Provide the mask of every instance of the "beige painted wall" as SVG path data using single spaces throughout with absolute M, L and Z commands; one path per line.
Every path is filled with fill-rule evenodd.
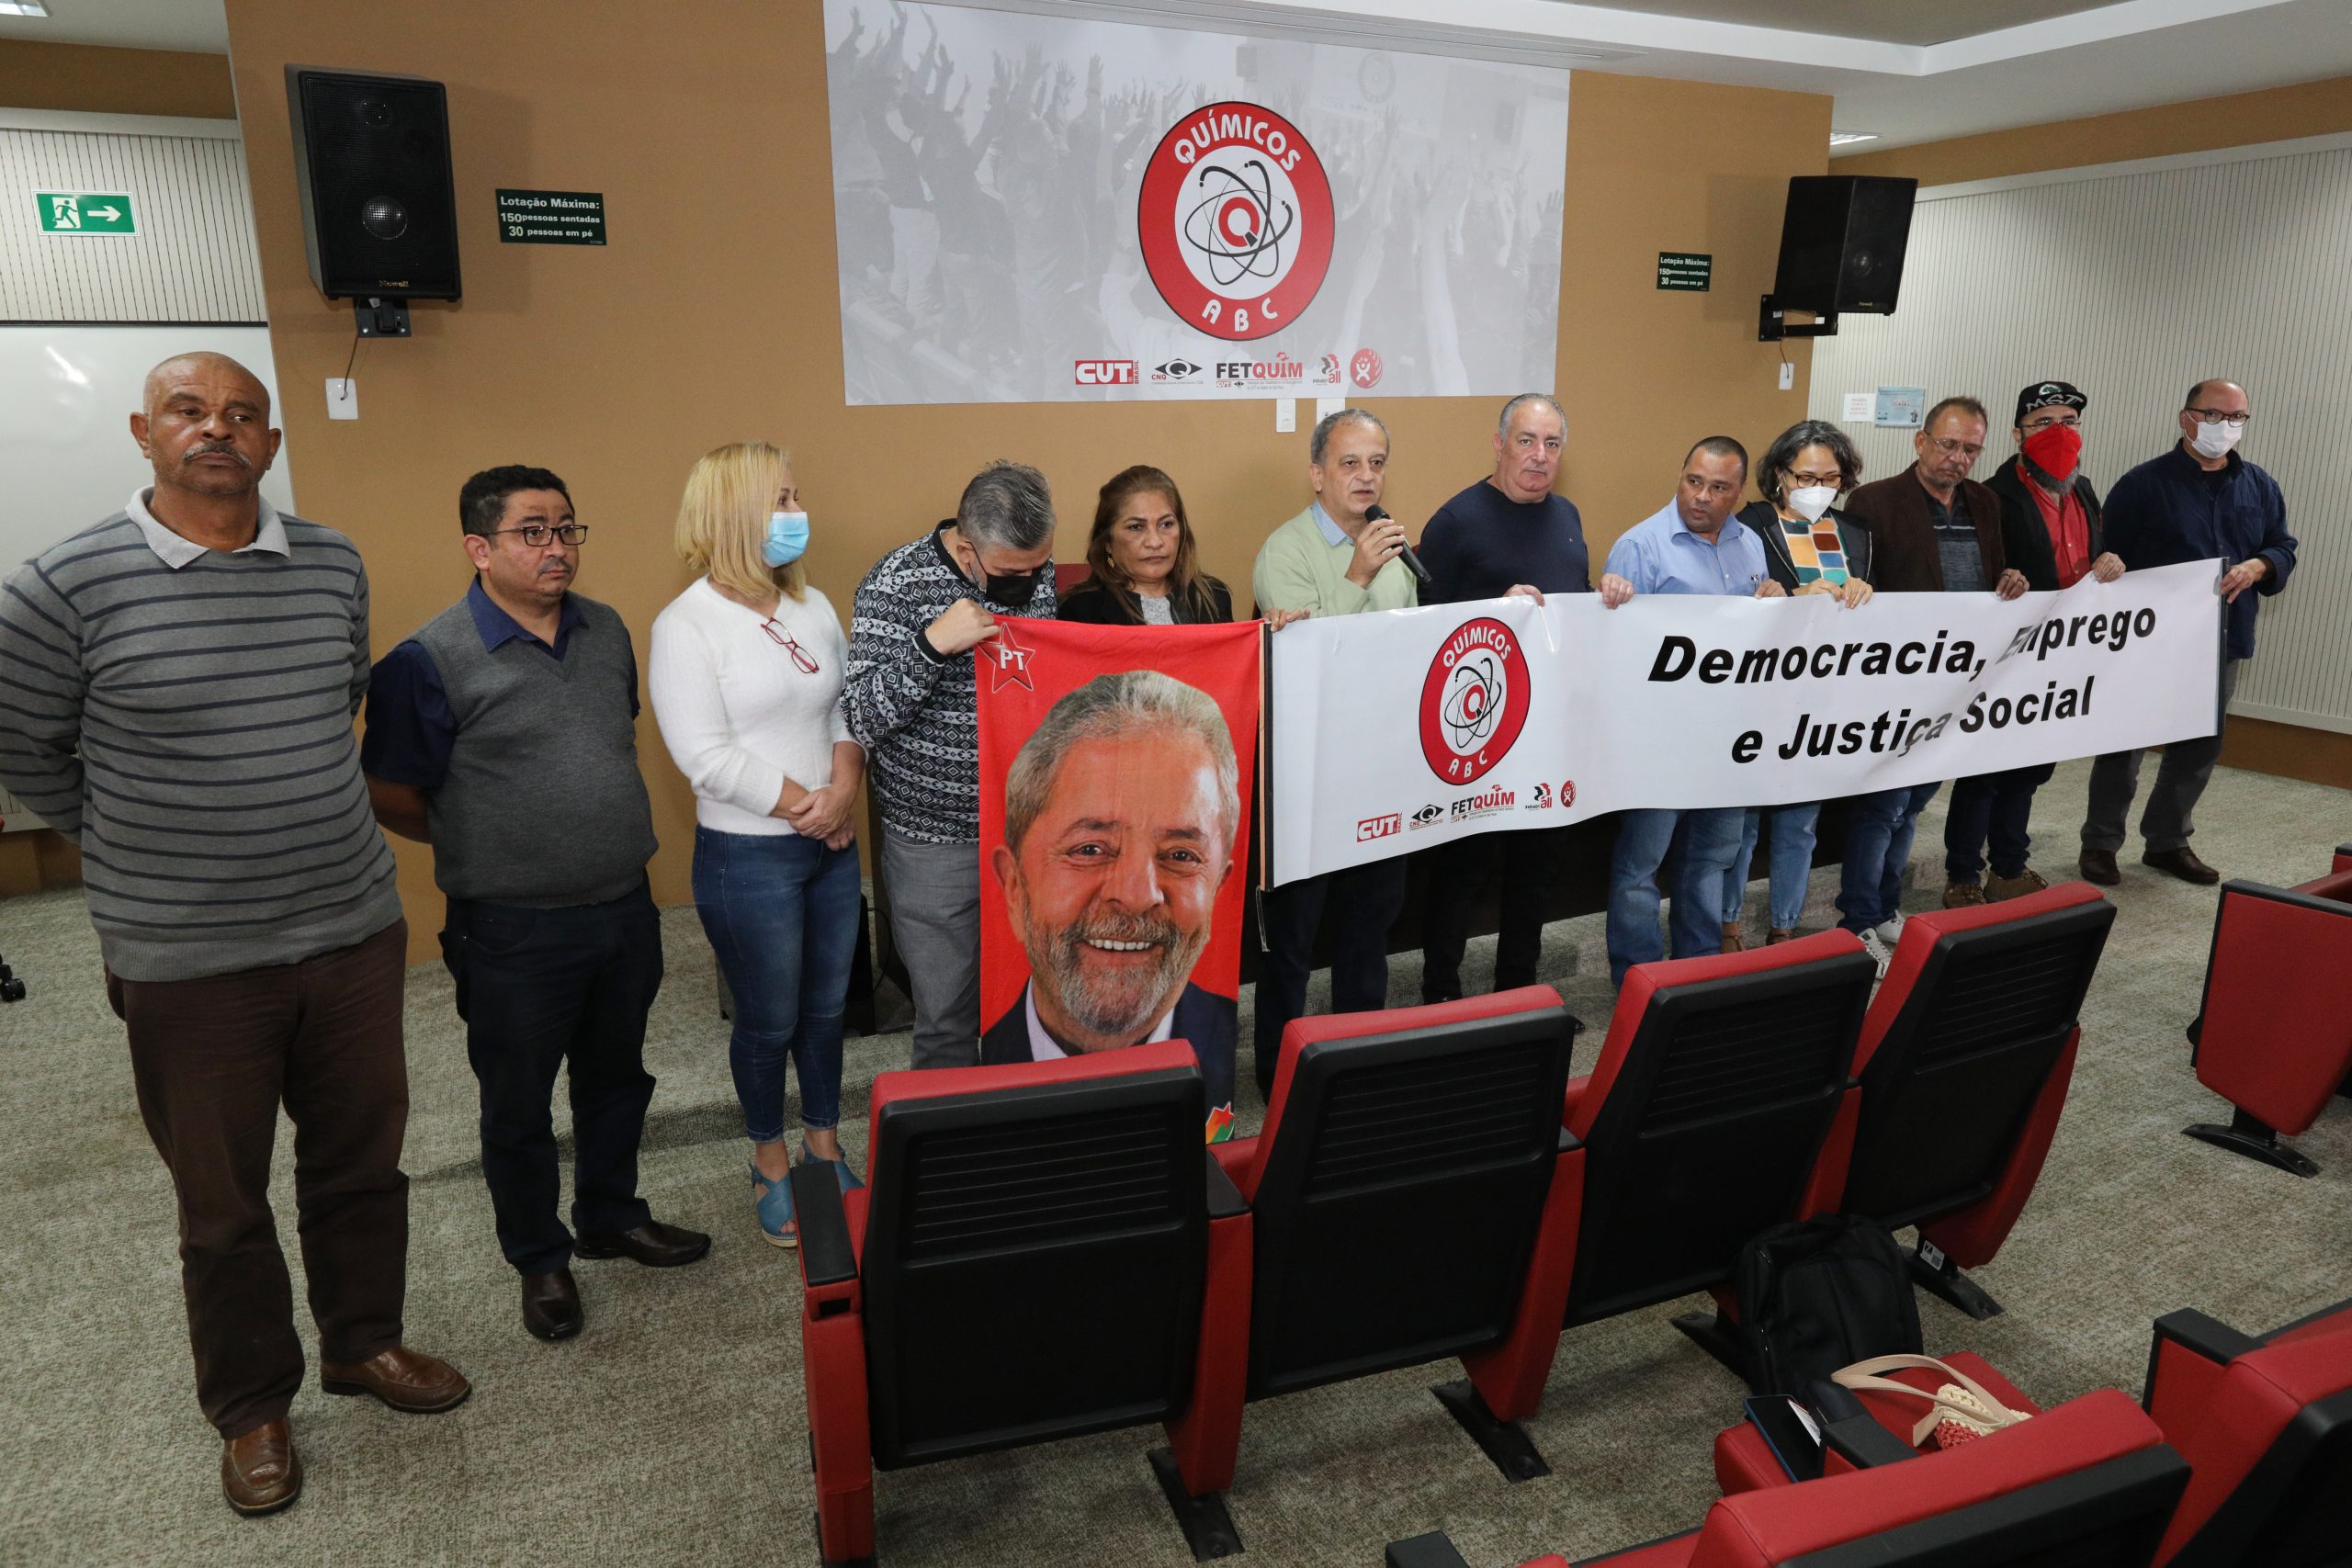
M 233 119 L 236 114 L 227 58 L 223 55 L 9 40 L 0 42 L 0 107 Z

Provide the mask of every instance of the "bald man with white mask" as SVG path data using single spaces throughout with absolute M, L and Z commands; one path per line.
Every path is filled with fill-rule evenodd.
M 406 940 L 390 854 L 373 822 L 352 728 L 369 674 L 368 582 L 356 549 L 336 531 L 276 512 L 257 489 L 280 447 L 265 388 L 225 355 L 190 353 L 157 365 L 129 427 L 154 475 L 116 514 L 62 541 L 9 576 L 0 594 L 0 663 L 13 690 L 0 711 L 0 783 L 82 850 L 87 906 L 101 943 L 110 1004 L 125 1023 L 138 1109 L 176 1189 L 183 1284 L 199 1404 L 221 1438 L 225 1498 L 242 1515 L 271 1513 L 296 1501 L 303 1480 L 286 1416 L 305 1372 L 288 1274 L 267 1199 L 279 1103 L 295 1124 L 295 1190 L 308 1291 L 327 1393 L 370 1394 L 402 1413 L 446 1411 L 470 1392 L 455 1368 L 401 1345 L 407 1236 L 406 1179 L 400 1168 L 408 1096 L 401 1021 Z

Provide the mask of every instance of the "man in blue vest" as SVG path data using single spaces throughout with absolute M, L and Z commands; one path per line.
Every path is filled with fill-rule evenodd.
M 477 575 L 465 596 L 376 664 L 361 757 L 379 822 L 434 847 L 435 881 L 448 899 L 442 945 L 481 1089 L 482 1159 L 503 1253 L 521 1276 L 524 1326 L 543 1340 L 576 1335 L 583 1320 L 571 1258 L 624 1256 L 655 1268 L 694 1262 L 708 1251 L 708 1235 L 656 1223 L 637 1190 L 639 1144 L 655 1082 L 641 1062 L 646 1020 L 663 975 L 660 931 L 644 869 L 657 846 L 634 741 L 639 675 L 628 632 L 616 611 L 571 592 L 585 535 L 561 479 L 545 469 L 511 465 L 474 475 L 460 491 L 462 541 Z M 574 1150 L 573 1234 L 557 1214 L 560 1183 L 550 1100 L 557 1070 L 567 1066 Z

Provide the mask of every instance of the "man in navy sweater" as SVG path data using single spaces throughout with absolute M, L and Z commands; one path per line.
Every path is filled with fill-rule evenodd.
M 1591 592 L 1589 553 L 1577 507 L 1553 492 L 1565 440 L 1566 420 L 1558 403 L 1548 395 L 1530 392 L 1506 402 L 1493 441 L 1494 470 L 1445 502 L 1430 519 L 1418 551 L 1431 578 L 1419 593 L 1423 605 L 1522 595 Z M 1451 1000 L 1464 995 L 1459 974 L 1475 895 L 1498 870 L 1507 840 L 1512 870 L 1502 877 L 1495 990 L 1534 983 L 1540 951 L 1545 897 L 1556 869 L 1561 829 L 1469 837 L 1430 851 L 1433 877 L 1424 924 L 1423 1001 Z M 1612 606 L 1632 596 L 1632 585 L 1622 579 L 1604 576 L 1600 592 Z
M 2233 381 L 2212 378 L 2192 386 L 2177 418 L 2182 435 L 2172 450 L 2123 474 L 2105 502 L 2105 545 L 2132 570 L 2220 558 L 2227 564 L 2218 588 L 2225 605 L 2216 728 L 2212 735 L 2168 744 L 2141 822 L 2144 863 L 2194 884 L 2214 885 L 2221 875 L 2189 849 L 2193 810 L 2222 750 L 2222 728 L 2242 661 L 2253 655 L 2258 601 L 2245 590 L 2266 596 L 2280 592 L 2296 562 L 2297 541 L 2287 530 L 2283 498 L 2275 479 L 2232 450 L 2251 420 L 2245 389 Z M 2091 882 L 2113 886 L 2121 880 L 2115 856 L 2125 841 L 2127 815 L 2135 793 L 2141 755 L 2135 750 L 2099 756 L 2093 768 L 2080 859 L 2081 874 Z

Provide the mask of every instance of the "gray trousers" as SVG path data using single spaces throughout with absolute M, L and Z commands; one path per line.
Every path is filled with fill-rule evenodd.
M 880 872 L 887 890 L 892 939 L 909 974 L 915 1013 L 910 1066 L 919 1068 L 973 1066 L 978 1062 L 979 994 L 978 847 L 976 843 L 935 844 L 905 838 L 886 829 L 881 835 Z
M 2168 743 L 2139 827 L 2148 852 L 2164 852 L 2186 847 L 2193 832 L 2192 812 L 2209 781 L 2222 749 L 2224 723 L 2242 660 L 2225 657 L 2221 664 L 2218 698 L 2221 711 L 2214 735 Z M 2087 813 L 2080 833 L 2085 850 L 2120 851 L 2125 842 L 2128 812 L 2135 795 L 2143 752 L 2132 750 L 2098 756 L 2094 764 L 2089 785 Z

